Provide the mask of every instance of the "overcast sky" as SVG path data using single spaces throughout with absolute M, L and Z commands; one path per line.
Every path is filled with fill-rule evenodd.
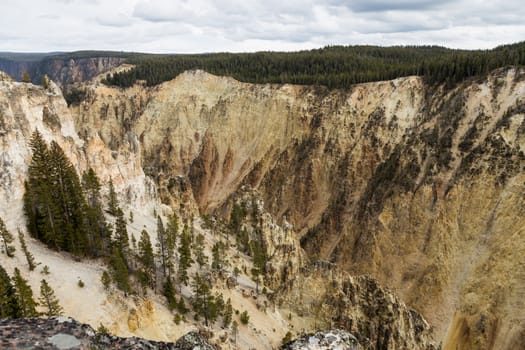
M 306 49 L 336 44 L 411 45 L 434 44 L 454 48 L 491 48 L 498 45 L 525 40 L 525 5 L 519 0 L 391 0 L 125 0 L 0 0 L 0 51 L 68 51 L 88 49 L 183 53 L 194 52 L 278 50 Z

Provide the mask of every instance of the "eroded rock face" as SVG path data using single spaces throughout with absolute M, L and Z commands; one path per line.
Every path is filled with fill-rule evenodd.
M 433 338 L 433 329 L 420 314 L 408 308 L 393 292 L 380 286 L 377 281 L 368 276 L 351 276 L 337 268 L 334 264 L 324 261 L 319 261 L 304 268 L 280 290 L 276 294 L 276 304 L 293 309 L 300 315 L 311 315 L 316 319 L 316 328 L 323 329 L 334 327 L 344 329 L 355 335 L 362 349 L 424 349 L 433 350 L 438 348 Z
M 224 204 L 218 212 L 223 212 L 230 213 L 234 204 L 243 209 L 244 215 L 241 220 L 240 229 L 246 231 L 251 240 L 260 241 L 262 250 L 265 256 L 265 261 L 264 284 L 272 289 L 277 289 L 298 274 L 300 269 L 307 264 L 308 260 L 303 250 L 300 246 L 296 231 L 293 226 L 284 219 L 278 222 L 266 211 L 263 200 L 261 198 L 261 194 L 247 186 L 243 186 L 240 190 L 238 195 L 233 194 Z
M 284 345 L 279 349 L 284 350 L 359 350 L 359 344 L 357 339 L 350 333 L 344 330 L 337 329 L 331 330 L 303 336 L 298 339 Z
M 22 79 L 22 74 L 24 71 L 28 72 L 34 83 L 40 83 L 41 78 L 44 74 L 62 87 L 68 84 L 82 82 L 90 79 L 122 64 L 125 59 L 120 57 L 101 57 L 79 58 L 68 58 L 61 56 L 55 57 L 50 56 L 32 61 L 22 61 L 0 58 L 0 70 L 4 71 L 20 82 Z
M 5 219 L 10 230 L 24 226 L 22 203 L 27 167 L 31 158 L 29 143 L 32 133 L 37 129 L 47 142 L 57 141 L 80 174 L 89 167 L 93 167 L 104 184 L 112 178 L 124 202 L 145 205 L 157 197 L 153 181 L 144 174 L 140 155 L 128 150 L 135 150 L 138 144 L 130 134 L 122 144 L 119 150 L 114 152 L 95 134 L 82 139 L 78 136 L 73 120 L 58 86 L 51 82 L 48 89 L 30 84 L 14 82 L 3 76 L 0 80 L 0 196 L 0 216 Z
M 89 80 L 122 64 L 125 59 L 120 57 L 109 57 L 75 58 L 66 59 L 49 57 L 40 62 L 35 69 L 34 75 L 38 80 L 41 75 L 46 74 L 54 81 L 63 86 L 67 84 L 81 82 Z
M 451 90 L 426 86 L 421 79 L 414 77 L 357 85 L 351 89 L 330 91 L 314 87 L 245 84 L 200 72 L 186 72 L 173 80 L 146 91 L 137 87 L 126 90 L 92 86 L 92 96 L 73 111 L 78 128 L 97 130 L 103 140 L 116 150 L 133 134 L 139 140 L 144 168 L 156 176 L 163 200 L 170 204 L 180 203 L 181 192 L 189 202 L 193 196 L 200 211 L 213 212 L 245 184 L 261 192 L 266 209 L 278 223 L 284 218 L 294 227 L 309 258 L 331 261 L 352 274 L 370 274 L 382 284 L 392 289 L 427 318 L 446 347 L 512 348 L 512 344 L 524 342 L 525 316 L 520 313 L 522 294 L 519 290 L 525 258 L 525 195 L 525 107 L 525 74 L 521 69 L 502 69 L 482 80 L 466 82 Z
M 0 319 L 0 344 L 2 349 L 30 349 L 34 348 L 50 350 L 75 349 L 109 349 L 188 350 L 198 349 L 205 350 L 212 350 L 216 349 L 205 338 L 194 332 L 186 334 L 174 343 L 152 341 L 136 337 L 124 338 L 96 332 L 91 326 L 80 323 L 70 318 L 54 317 L 47 319 L 42 318 L 22 319 Z
M 111 176 L 127 200 L 139 202 L 155 193 L 149 175 L 158 185 L 163 202 L 190 212 L 202 211 L 215 212 L 245 185 L 258 191 L 264 201 L 264 210 L 270 217 L 266 233 L 288 240 L 284 222 L 289 222 L 311 261 L 324 260 L 356 275 L 366 273 L 395 292 L 427 318 L 446 348 L 494 348 L 511 349 L 525 342 L 525 325 L 521 289 L 525 260 L 525 177 L 524 173 L 525 149 L 525 76 L 522 70 L 508 69 L 495 72 L 483 81 L 465 83 L 450 91 L 427 87 L 420 79 L 412 77 L 360 85 L 346 91 L 329 91 L 314 87 L 245 84 L 200 72 L 189 72 L 155 88 L 114 89 L 92 83 L 85 102 L 68 110 L 54 86 L 50 91 L 0 78 L 1 198 L 8 198 L 11 204 L 0 208 L 10 227 L 20 226 L 22 187 L 29 155 L 27 143 L 31 132 L 37 127 L 47 140 L 57 140 L 80 171 L 91 165 L 106 182 Z M 407 323 L 420 323 L 408 314 Z M 344 306 L 350 296 L 343 293 Z

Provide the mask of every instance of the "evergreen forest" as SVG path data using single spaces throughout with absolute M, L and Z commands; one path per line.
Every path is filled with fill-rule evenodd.
M 400 77 L 415 75 L 424 77 L 429 84 L 444 84 L 452 86 L 468 78 L 481 76 L 496 68 L 512 65 L 525 65 L 525 42 L 502 46 L 489 50 L 457 50 L 434 46 L 381 47 L 373 46 L 329 46 L 319 49 L 295 52 L 220 53 L 179 55 L 135 55 L 127 58 L 127 62 L 135 65 L 133 69 L 107 76 L 105 80 L 106 84 L 124 87 L 132 86 L 136 81 L 144 81 L 150 87 L 172 79 L 186 70 L 201 69 L 213 74 L 232 77 L 240 81 L 255 83 L 283 83 L 317 85 L 323 85 L 329 88 L 349 88 L 352 84 L 393 79 Z

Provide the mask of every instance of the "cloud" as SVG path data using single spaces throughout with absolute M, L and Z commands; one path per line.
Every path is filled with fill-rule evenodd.
M 443 4 L 452 1 L 450 0 L 437 1 L 433 0 L 399 0 L 395 1 L 381 0 L 351 0 L 349 1 L 334 1 L 335 4 L 342 6 L 346 6 L 354 12 L 380 12 L 397 10 L 412 11 L 410 12 L 432 9 L 430 8 L 435 8 Z
M 0 19 L 2 26 L 2 36 L 8 38 L 0 43 L 0 50 L 43 51 L 90 49 L 102 49 L 159 52 L 200 52 L 223 51 L 284 50 L 306 49 L 334 44 L 365 44 L 388 45 L 435 44 L 452 47 L 473 48 L 487 48 L 525 39 L 525 8 L 519 1 L 491 2 L 479 0 L 416 0 L 389 1 L 385 0 L 201 0 L 121 0 L 117 2 L 106 0 L 2 0 L 0 7 Z
M 114 27 L 128 27 L 133 24 L 134 20 L 134 19 L 122 13 L 118 13 L 116 14 L 106 14 L 99 16 L 96 17 L 95 20 L 98 24 L 105 26 Z

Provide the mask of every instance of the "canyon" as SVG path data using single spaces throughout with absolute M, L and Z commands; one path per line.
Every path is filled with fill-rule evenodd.
M 265 249 L 269 257 L 264 283 L 272 292 L 267 301 L 275 311 L 262 312 L 238 290 L 230 291 L 253 314 L 254 330 L 245 328 L 246 336 L 234 345 L 244 349 L 259 340 L 259 348 L 272 348 L 290 330 L 341 327 L 353 333 L 365 349 L 441 348 L 446 349 L 516 349 L 525 342 L 525 316 L 523 312 L 525 285 L 525 71 L 516 67 L 496 70 L 486 77 L 464 81 L 453 88 L 427 85 L 419 76 L 362 84 L 343 90 L 312 86 L 243 83 L 201 71 L 187 71 L 172 80 L 151 88 L 138 84 L 126 89 L 106 86 L 97 78 L 80 83 L 86 94 L 79 104 L 66 105 L 59 86 L 51 83 L 49 89 L 13 81 L 6 75 L 0 76 L 1 199 L 0 214 L 11 231 L 25 228 L 22 207 L 23 185 L 30 156 L 28 141 L 36 127 L 47 141 L 57 140 L 79 172 L 92 167 L 105 185 L 111 178 L 127 211 L 133 211 L 135 220 L 129 227 L 135 234 L 145 227 L 155 232 L 154 210 L 165 214 L 172 211 L 193 220 L 211 243 L 216 239 L 199 217 L 227 221 L 236 204 L 261 213 Z M 58 272 L 66 263 L 71 271 L 54 277 L 67 314 L 95 327 L 101 322 L 112 326 L 114 332 L 124 336 L 137 335 L 162 340 L 173 340 L 195 326 L 190 322 L 175 326 L 160 298 L 152 295 L 150 302 L 123 301 L 106 293 L 100 285 L 101 262 L 76 261 L 29 241 L 36 257 Z M 71 298 L 71 291 L 92 295 L 90 300 L 101 308 Z M 20 254 L 13 260 L 0 256 L 2 264 L 9 271 L 23 260 Z M 228 255 L 241 266 L 250 260 L 232 250 Z M 143 326 L 129 326 L 133 308 Z M 79 292 L 76 276 L 89 283 Z M 248 215 L 243 224 L 249 230 L 255 218 Z M 29 279 L 35 287 L 39 276 Z M 108 62 L 107 69 L 121 62 Z

